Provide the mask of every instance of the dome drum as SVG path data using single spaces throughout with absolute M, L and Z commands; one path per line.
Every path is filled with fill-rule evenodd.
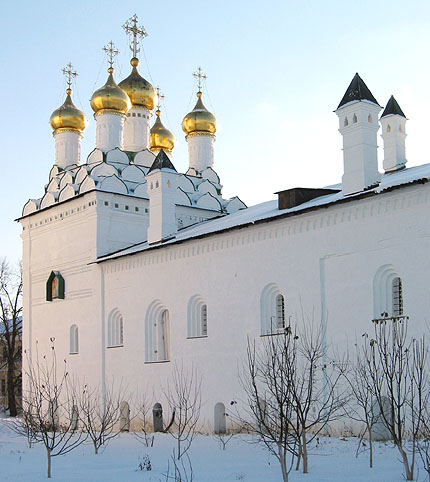
M 61 127 L 54 130 L 52 134 L 54 137 L 59 134 L 67 132 L 72 132 L 78 135 L 80 136 L 78 137 L 83 137 L 82 131 L 79 130 L 74 128 Z
M 201 130 L 202 131 L 196 131 L 188 133 L 186 136 L 187 140 L 189 138 L 201 136 L 206 136 L 204 137 L 210 136 L 214 138 L 216 138 L 215 134 L 210 133 L 209 131 L 205 131 Z

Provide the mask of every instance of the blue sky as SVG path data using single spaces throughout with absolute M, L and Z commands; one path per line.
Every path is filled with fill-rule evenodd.
M 340 182 L 343 168 L 341 142 L 335 110 L 355 72 L 359 73 L 382 106 L 394 95 L 408 118 L 407 158 L 409 166 L 430 162 L 427 141 L 429 98 L 430 1 L 378 1 L 235 1 L 200 2 L 167 0 L 162 2 L 136 1 L 78 1 L 73 2 L 31 1 L 3 3 L 1 15 L 0 83 L 2 108 L 1 124 L 2 144 L 0 187 L 1 198 L 0 219 L 2 227 L 0 256 L 18 259 L 21 253 L 20 228 L 15 221 L 28 198 L 41 197 L 54 159 L 54 142 L 48 122 L 51 112 L 63 102 L 65 85 L 61 70 L 70 60 L 78 72 L 73 95 L 75 104 L 85 111 L 90 123 L 83 136 L 82 161 L 95 146 L 95 126 L 89 102 L 92 92 L 105 83 L 107 66 L 102 47 L 112 39 L 120 51 L 114 76 L 118 82 L 128 75 L 130 54 L 125 33 L 120 26 L 135 12 L 149 34 L 143 45 L 147 64 L 141 54 L 140 73 L 164 91 L 163 120 L 177 138 L 173 161 L 179 171 L 187 169 L 187 147 L 180 125 L 183 117 L 194 105 L 195 86 L 192 74 L 200 64 L 208 77 L 204 94 L 204 103 L 217 117 L 219 124 L 215 146 L 215 167 L 223 183 L 225 196 L 239 195 L 249 206 L 272 198 L 275 191 L 298 186 L 317 187 Z

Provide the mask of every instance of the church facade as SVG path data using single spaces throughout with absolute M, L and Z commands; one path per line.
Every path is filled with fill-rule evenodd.
M 407 168 L 405 152 L 406 117 L 393 96 L 383 110 L 357 73 L 336 110 L 343 139 L 344 173 L 341 184 L 318 189 L 299 188 L 278 192 L 278 199 L 247 208 L 240 198 L 223 199 L 221 182 L 214 168 L 215 117 L 206 108 L 199 88 L 196 106 L 182 121 L 189 148 L 189 170 L 183 174 L 176 172 L 171 154 L 175 138 L 162 124 L 159 105 L 152 129 L 150 123 L 156 100 L 156 89 L 138 74 L 137 39 L 139 31 L 135 18 L 132 30 L 134 45 L 131 75 L 116 85 L 112 61 L 114 45 L 106 47 L 111 60 L 106 84 L 93 94 L 91 104 L 96 122 L 96 147 L 82 164 L 80 160 L 80 139 L 86 123 L 85 115 L 74 106 L 69 85 L 64 104 L 52 114 L 51 121 L 55 142 L 55 161 L 42 197 L 28 201 L 19 220 L 22 226 L 24 299 L 23 346 L 31 362 L 37 352 L 47 352 L 54 337 L 58 359 L 67 359 L 68 370 L 95 386 L 104 387 L 114 380 L 127 386 L 130 392 L 154 394 L 153 402 L 164 403 L 163 392 L 175 364 L 194 365 L 202 379 L 202 414 L 211 431 L 217 423 L 213 414 L 224 414 L 231 400 L 241 398 L 238 371 L 245 356 L 248 338 L 259 340 L 283 331 L 286 327 L 310 317 L 324 326 L 327 346 L 342 346 L 372 329 L 371 320 L 386 311 L 389 315 L 410 315 L 412 332 L 424 331 L 429 310 L 430 165 Z M 384 142 L 383 174 L 378 171 L 377 145 L 378 129 Z M 72 68 L 65 69 L 71 79 Z

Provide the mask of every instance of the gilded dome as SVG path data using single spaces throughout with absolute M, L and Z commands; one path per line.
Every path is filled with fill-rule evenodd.
M 91 106 L 96 115 L 100 111 L 112 111 L 124 114 L 131 108 L 131 104 L 129 96 L 115 82 L 112 75 L 114 70 L 111 66 L 108 70 L 109 75 L 105 85 L 95 91 L 91 98 Z
M 55 133 L 59 129 L 70 129 L 82 132 L 85 128 L 88 122 L 83 112 L 74 105 L 71 98 L 71 90 L 69 87 L 66 91 L 66 98 L 63 104 L 52 113 L 50 119 L 50 124 Z
M 215 134 L 216 130 L 216 124 L 217 122 L 215 116 L 207 110 L 202 101 L 202 93 L 200 90 L 197 94 L 198 99 L 196 104 L 193 110 L 184 117 L 182 124 L 182 128 L 184 132 L 188 135 L 195 133 L 200 133 Z
M 150 131 L 150 151 L 162 149 L 169 152 L 173 150 L 175 141 L 175 138 L 172 132 L 169 130 L 162 124 L 160 116 L 160 110 L 156 110 L 156 119 L 154 124 Z
M 132 71 L 130 75 L 119 83 L 119 87 L 127 93 L 131 101 L 132 106 L 143 107 L 149 110 L 153 110 L 155 102 L 156 92 L 153 86 L 139 74 L 137 67 L 140 61 L 135 57 L 133 57 L 130 62 L 132 66 Z

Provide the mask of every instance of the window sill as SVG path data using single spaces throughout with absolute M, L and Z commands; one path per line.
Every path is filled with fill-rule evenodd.
M 122 344 L 120 345 L 114 345 L 105 347 L 108 349 L 115 348 L 121 348 L 125 346 Z
M 260 337 L 264 337 L 277 336 L 282 335 L 288 333 L 284 330 L 286 329 L 283 329 L 276 332 L 271 333 L 261 334 Z
M 80 353 L 78 352 L 71 352 L 68 354 L 73 355 L 77 355 Z
M 171 361 L 169 360 L 158 360 L 156 361 L 145 361 L 144 364 L 155 364 L 168 363 Z
M 189 336 L 185 339 L 193 339 L 208 338 L 208 335 L 201 335 L 197 336 Z

